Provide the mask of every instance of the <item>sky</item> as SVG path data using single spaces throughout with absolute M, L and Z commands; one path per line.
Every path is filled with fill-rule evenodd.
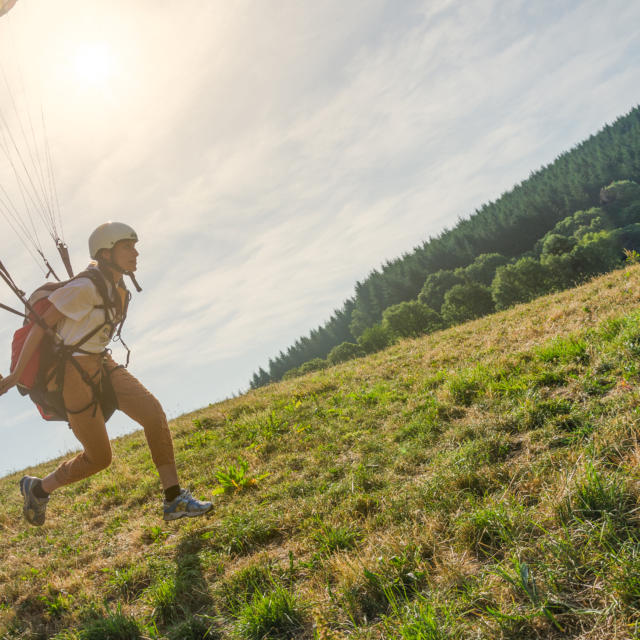
M 28 114 L 37 138 L 51 155 L 61 227 L 77 272 L 88 264 L 87 236 L 100 223 L 111 220 L 129 223 L 140 235 L 138 278 L 144 290 L 134 296 L 123 334 L 132 351 L 130 370 L 160 399 L 171 418 L 246 390 L 253 373 L 300 337 L 328 320 L 372 270 L 423 243 L 522 181 L 532 173 L 637 105 L 640 82 L 640 4 L 625 1 L 403 0 L 262 0 L 186 0 L 180 3 L 151 0 L 20 0 L 0 21 L 0 109 L 3 125 L 16 133 Z M 79 447 L 66 424 L 42 422 L 32 404 L 13 390 L 0 399 L 0 476 L 45 461 Z M 0 219 L 0 258 L 23 290 L 33 290 L 45 275 L 4 219 Z M 8 370 L 11 336 L 20 320 L 3 312 L 0 330 Z M 138 427 L 118 413 L 108 424 L 114 438 Z M 17 180 L 0 152 L 0 183 L 14 194 Z M 53 262 L 57 254 L 40 219 L 33 222 L 46 253 Z M 0 302 L 17 305 L 9 290 L 0 288 Z

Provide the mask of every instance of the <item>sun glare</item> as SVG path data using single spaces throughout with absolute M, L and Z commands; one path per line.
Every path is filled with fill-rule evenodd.
M 106 43 L 85 43 L 77 47 L 74 58 L 74 69 L 78 80 L 87 85 L 100 89 L 107 89 L 114 71 L 114 57 L 111 49 Z

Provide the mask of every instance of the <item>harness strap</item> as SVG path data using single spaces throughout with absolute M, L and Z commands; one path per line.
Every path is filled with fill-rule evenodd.
M 109 267 L 123 274 L 128 276 L 132 281 L 136 290 L 138 293 L 142 291 L 141 287 L 137 281 L 133 272 L 124 270 L 113 262 L 106 260 L 102 258 L 96 258 L 97 261 L 100 268 L 105 267 Z
M 88 270 L 75 277 L 87 277 L 94 285 L 103 301 L 102 305 L 94 306 L 104 310 L 105 318 L 103 323 L 97 326 L 72 345 L 56 345 L 59 361 L 48 380 L 47 384 L 56 376 L 56 386 L 61 390 L 64 386 L 65 364 L 68 359 L 74 366 L 87 386 L 91 389 L 93 397 L 92 401 L 80 410 L 71 411 L 64 407 L 65 412 L 72 415 L 81 413 L 92 407 L 94 417 L 101 400 L 102 390 L 100 383 L 96 383 L 92 377 L 85 371 L 72 355 L 76 353 L 96 355 L 80 348 L 106 326 L 111 327 L 111 337 L 117 329 L 117 336 L 127 351 L 126 367 L 129 363 L 130 351 L 121 338 L 121 332 L 131 295 L 127 289 L 124 304 L 114 284 L 114 294 L 113 299 L 109 294 L 103 274 Z M 111 320 L 109 312 L 113 308 L 115 318 L 121 317 L 115 325 Z M 100 376 L 104 370 L 107 375 L 111 375 L 102 364 L 95 377 Z
M 94 418 L 96 414 L 99 401 L 100 387 L 93 381 L 93 377 L 100 375 L 102 372 L 102 366 L 92 378 L 79 364 L 71 355 L 69 359 L 80 374 L 83 380 L 91 389 L 93 397 L 92 401 L 90 402 L 84 407 L 79 410 L 71 411 L 65 406 L 64 408 L 67 414 L 73 415 L 82 413 L 93 406 L 93 415 Z
M 126 315 L 128 310 L 129 303 L 131 299 L 131 294 L 127 289 L 122 312 L 122 318 L 116 329 L 115 335 L 111 338 L 115 342 L 119 342 L 124 348 L 126 352 L 126 359 L 125 363 L 124 368 L 127 368 L 129 363 L 131 351 L 123 339 L 121 334 L 124 323 L 126 319 Z
M 14 314 L 26 319 L 27 317 L 24 313 L 16 310 L 11 307 L 8 306 L 0 303 L 0 308 L 1 308 Z
M 86 411 L 90 407 L 94 407 L 93 415 L 96 415 L 97 407 L 102 405 L 104 393 L 102 371 L 109 377 L 112 372 L 124 365 L 118 365 L 110 371 L 102 363 L 95 376 L 90 376 L 73 357 L 74 352 L 85 354 L 91 353 L 81 348 L 87 341 L 106 326 L 111 326 L 110 337 L 119 340 L 127 351 L 125 368 L 129 364 L 130 350 L 122 339 L 121 333 L 132 294 L 120 283 L 114 284 L 114 297 L 109 295 L 106 277 L 97 270 L 90 269 L 74 277 L 87 277 L 94 285 L 103 301 L 103 305 L 94 305 L 104 310 L 105 321 L 84 336 L 73 345 L 64 345 L 54 329 L 48 326 L 26 298 L 24 293 L 16 285 L 0 260 L 0 277 L 24 304 L 26 313 L 21 313 L 0 303 L 0 307 L 25 318 L 25 323 L 29 320 L 42 327 L 49 340 L 50 349 L 53 349 L 57 356 L 57 363 L 47 371 L 41 370 L 38 375 L 40 379 L 28 393 L 37 405 L 42 402 L 41 398 L 33 395 L 37 387 L 46 391 L 51 382 L 55 379 L 57 389 L 55 393 L 60 397 L 61 403 L 59 410 L 54 403 L 51 407 L 59 413 L 72 415 Z M 69 411 L 64 405 L 62 397 L 67 359 L 75 367 L 83 381 L 92 391 L 93 399 L 88 405 L 79 410 Z M 118 284 L 126 292 L 123 300 L 118 291 Z M 112 308 L 114 312 L 112 321 L 109 312 Z M 98 383 L 93 379 L 100 375 Z M 64 286 L 64 282 L 56 286 Z M 110 416 L 112 411 L 107 410 Z
M 91 355 L 92 353 L 79 348 L 106 326 L 110 326 L 110 338 L 119 340 L 123 345 L 127 351 L 126 366 L 128 366 L 130 355 L 130 350 L 121 338 L 121 332 L 126 316 L 131 295 L 127 289 L 124 302 L 121 299 L 119 293 L 115 290 L 113 299 L 109 296 L 105 281 L 101 275 L 93 274 L 92 270 L 88 270 L 76 277 L 86 277 L 91 280 L 103 300 L 103 305 L 95 305 L 94 308 L 103 309 L 105 316 L 104 322 L 98 326 L 73 345 L 65 346 L 64 349 L 68 350 L 72 353 L 77 352 L 87 355 Z M 114 309 L 114 318 L 120 318 L 118 322 L 112 322 L 108 312 L 110 309 Z M 113 338 L 115 332 L 116 338 Z
M 79 341 L 72 345 L 67 345 L 61 346 L 61 350 L 69 351 L 71 355 L 74 351 L 83 351 L 79 347 L 86 343 L 89 339 L 98 333 L 101 329 L 111 323 L 106 322 L 101 325 L 99 325 L 89 332 Z M 86 354 L 92 353 L 84 351 L 85 355 Z
M 67 360 L 75 367 L 84 383 L 90 388 L 93 396 L 92 401 L 79 410 L 71 411 L 64 405 L 65 413 L 73 415 L 82 413 L 93 406 L 93 412 L 92 416 L 95 417 L 102 393 L 100 383 L 95 383 L 94 378 L 98 377 L 101 382 L 101 376 L 103 372 L 110 374 L 102 364 L 95 374 L 91 376 L 86 372 L 73 356 L 70 352 L 65 351 L 61 356 L 58 365 L 52 373 L 47 382 L 47 384 L 57 375 L 56 383 L 61 392 L 64 388 L 65 364 Z
M 131 352 L 129 348 L 122 338 L 119 330 L 113 340 L 121 343 L 124 348 L 126 352 L 126 359 L 124 365 L 119 365 L 119 367 L 126 368 L 128 367 Z

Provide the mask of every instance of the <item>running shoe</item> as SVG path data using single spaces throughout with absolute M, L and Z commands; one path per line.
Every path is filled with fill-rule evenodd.
M 175 520 L 184 517 L 195 517 L 203 515 L 210 511 L 213 507 L 212 503 L 195 499 L 187 489 L 181 489 L 180 493 L 173 501 L 169 502 L 165 501 L 163 509 L 164 515 L 163 517 L 165 521 Z
M 35 526 L 39 526 L 44 525 L 46 513 L 46 507 L 50 498 L 40 498 L 34 495 L 33 488 L 40 479 L 32 476 L 24 476 L 20 481 L 20 491 L 24 498 L 23 514 L 26 520 L 31 524 Z

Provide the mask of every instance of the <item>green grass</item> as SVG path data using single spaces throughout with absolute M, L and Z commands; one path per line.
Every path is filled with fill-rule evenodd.
M 361 537 L 359 533 L 352 524 L 340 525 L 333 525 L 319 522 L 317 528 L 311 535 L 312 538 L 321 553 L 329 554 L 339 550 L 344 550 L 353 549 Z
M 250 392 L 174 420 L 172 426 L 182 483 L 216 504 L 211 517 L 165 524 L 161 519 L 162 491 L 141 432 L 115 440 L 112 468 L 52 496 L 46 526 L 34 529 L 23 522 L 17 485 L 21 472 L 0 480 L 0 637 L 7 640 L 130 638 L 165 640 L 280 638 L 398 638 L 403 640 L 568 638 L 598 640 L 640 637 L 640 451 L 637 434 L 640 418 L 640 267 L 632 267 L 558 294 L 419 339 L 400 341 L 385 351 Z M 27 470 L 40 476 L 55 467 L 55 461 Z
M 106 569 L 105 571 L 109 574 L 108 583 L 110 590 L 110 594 L 127 602 L 135 600 L 149 585 L 149 568 L 145 565 L 141 565 L 135 564 L 131 566 L 119 568 L 112 570 Z
M 408 606 L 400 607 L 397 601 L 392 601 L 394 616 L 386 621 L 386 630 L 390 637 L 396 637 L 400 640 L 447 640 L 453 637 L 448 628 L 449 624 L 445 615 L 439 615 L 426 598 L 416 597 Z
M 115 612 L 108 611 L 98 617 L 93 617 L 84 623 L 81 628 L 76 631 L 65 630 L 60 632 L 53 636 L 52 640 L 142 640 L 142 631 L 134 618 L 124 615 L 119 608 Z
M 297 638 L 303 633 L 304 625 L 304 616 L 303 609 L 297 597 L 287 589 L 279 585 L 274 585 L 273 589 L 263 594 L 256 592 L 251 599 L 237 614 L 237 619 L 235 625 L 235 631 L 239 637 L 248 640 L 262 640 L 268 638 Z
M 274 580 L 271 567 L 268 561 L 244 567 L 221 582 L 216 588 L 215 596 L 220 599 L 224 609 L 232 613 L 236 613 L 243 609 L 255 596 L 269 590 Z

